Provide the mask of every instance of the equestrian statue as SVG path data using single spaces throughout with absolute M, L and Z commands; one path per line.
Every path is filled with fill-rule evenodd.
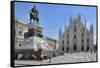
M 30 20 L 31 24 L 33 19 L 33 23 L 39 23 L 39 13 L 38 8 L 37 10 L 35 4 L 32 9 L 31 8 L 31 12 L 29 9 L 30 18 Z

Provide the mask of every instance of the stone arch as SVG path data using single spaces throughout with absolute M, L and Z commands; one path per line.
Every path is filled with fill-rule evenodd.
M 81 50 L 84 51 L 84 46 L 82 44 Z
M 89 45 L 87 45 L 87 50 L 86 48 L 87 52 L 89 49 Z
M 77 49 L 77 45 L 75 43 L 73 46 L 73 50 L 76 51 Z
M 24 34 L 24 38 L 27 38 L 28 34 L 28 32 L 25 32 Z

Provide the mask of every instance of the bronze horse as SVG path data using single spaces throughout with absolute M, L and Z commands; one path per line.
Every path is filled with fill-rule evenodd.
M 39 18 L 38 15 L 39 13 L 37 9 L 35 9 L 35 7 L 30 10 L 32 11 L 29 11 L 30 15 L 30 22 L 32 23 L 31 19 L 32 20 L 38 22 L 39 22 Z

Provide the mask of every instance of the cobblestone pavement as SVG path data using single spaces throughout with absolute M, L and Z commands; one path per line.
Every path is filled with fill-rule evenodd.
M 22 61 L 15 60 L 15 64 L 16 66 L 21 64 L 22 65 L 34 65 L 47 64 L 53 64 L 57 63 L 55 64 L 60 63 L 66 63 L 79 62 L 85 62 L 92 61 L 96 61 L 96 55 L 97 57 L 96 53 L 92 52 L 93 53 L 87 52 L 81 52 L 79 53 L 75 53 L 69 54 L 71 53 L 66 53 L 63 55 L 51 58 L 51 63 L 49 62 L 50 60 L 49 59 L 40 61 L 32 60 L 28 61 L 30 60 L 23 60 L 25 61 L 21 60 Z

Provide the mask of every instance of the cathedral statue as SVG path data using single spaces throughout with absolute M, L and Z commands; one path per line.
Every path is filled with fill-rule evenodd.
M 33 19 L 33 22 L 38 23 L 39 21 L 39 13 L 38 8 L 37 10 L 35 4 L 31 10 L 30 12 L 29 10 L 30 16 L 30 20 L 31 24 Z

